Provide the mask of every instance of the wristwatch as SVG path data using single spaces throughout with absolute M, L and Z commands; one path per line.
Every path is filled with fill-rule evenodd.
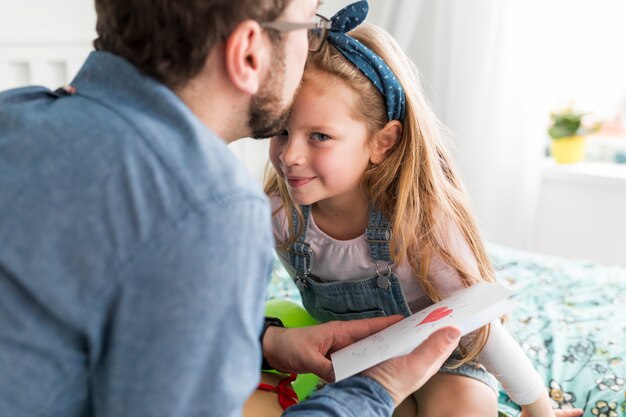
M 285 327 L 281 320 L 275 317 L 266 317 L 265 318 L 263 327 L 260 336 L 260 340 L 261 348 L 263 345 L 263 339 L 267 330 L 270 326 L 281 327 Z M 261 370 L 272 370 L 273 368 L 266 360 L 265 356 L 263 356 L 263 362 L 262 360 Z

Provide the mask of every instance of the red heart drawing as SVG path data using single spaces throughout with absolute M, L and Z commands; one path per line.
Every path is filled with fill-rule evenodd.
M 437 321 L 449 315 L 454 311 L 445 306 L 436 309 L 431 312 L 420 322 L 416 325 L 416 327 L 423 324 Z

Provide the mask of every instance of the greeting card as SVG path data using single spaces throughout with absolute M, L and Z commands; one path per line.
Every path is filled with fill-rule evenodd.
M 479 283 L 458 292 L 450 297 L 432 305 L 404 319 L 381 331 L 331 354 L 336 381 L 341 380 L 358 373 L 388 359 L 408 353 L 428 338 L 432 333 L 441 328 L 452 325 L 458 327 L 464 335 L 469 333 L 487 324 L 510 311 L 513 306 L 509 298 L 513 293 L 499 284 L 491 283 Z

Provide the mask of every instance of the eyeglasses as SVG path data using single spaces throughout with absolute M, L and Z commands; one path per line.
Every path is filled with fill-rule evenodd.
M 314 52 L 318 52 L 325 42 L 329 31 L 331 27 L 331 23 L 330 20 L 323 16 L 316 14 L 316 21 L 308 23 L 283 22 L 279 21 L 273 22 L 266 22 L 259 24 L 264 28 L 274 30 L 280 32 L 284 32 L 301 29 L 307 29 L 308 31 L 309 51 Z

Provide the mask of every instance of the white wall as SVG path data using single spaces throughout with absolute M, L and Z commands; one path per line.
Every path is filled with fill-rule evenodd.
M 626 167 L 612 164 L 593 164 L 587 163 L 572 165 L 557 165 L 550 161 L 546 161 L 534 228 L 535 241 L 533 246 L 540 252 L 572 258 L 593 260 L 608 265 L 619 265 L 626 266 Z
M 96 15 L 93 1 L 79 0 L 55 0 L 51 1 L 39 0 L 0 0 L 0 44 L 30 45 L 52 45 L 56 46 L 60 44 L 79 45 L 89 44 L 95 38 L 95 21 Z
M 57 0 L 53 1 L 31 0 L 10 1 L 0 0 L 0 89 L 31 84 L 37 84 L 55 88 L 68 82 L 76 73 L 88 53 L 92 48 L 91 44 L 95 36 L 95 10 L 92 2 L 81 0 Z

